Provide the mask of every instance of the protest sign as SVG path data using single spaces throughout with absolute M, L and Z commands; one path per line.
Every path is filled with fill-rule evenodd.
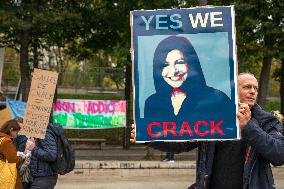
M 53 100 L 55 90 L 57 82 L 58 77 L 58 73 L 39 69 L 34 69 L 32 81 L 28 99 L 26 106 L 26 109 L 23 123 L 23 127 L 21 130 L 21 134 L 38 138 L 44 139 L 46 131 L 50 117 Z
M 15 117 L 23 118 L 25 113 L 26 107 L 26 102 L 19 101 L 10 99 L 11 98 L 6 97 L 6 105 L 8 109 L 9 107 L 12 117 L 13 118 L 17 118 Z
M 0 111 L 0 127 L 7 121 L 11 119 L 17 118 L 23 118 L 24 116 L 25 109 L 26 107 L 26 103 L 24 102 L 13 100 L 9 99 L 11 98 L 6 97 L 6 108 Z
M 136 129 L 136 142 L 158 141 L 216 140 L 234 140 L 240 138 L 236 114 L 237 95 L 235 30 L 234 11 L 232 6 L 225 7 L 208 7 L 184 9 L 132 11 L 131 16 L 132 42 L 132 58 L 134 70 L 134 117 Z
M 65 128 L 76 129 L 101 129 L 110 128 L 125 127 L 126 123 L 126 101 L 116 100 L 82 100 L 62 99 L 58 99 L 54 105 L 53 112 L 53 122 L 62 126 Z

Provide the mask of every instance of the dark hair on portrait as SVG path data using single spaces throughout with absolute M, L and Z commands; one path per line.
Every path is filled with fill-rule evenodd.
M 196 90 L 200 90 L 207 85 L 206 84 L 205 80 L 199 60 L 196 52 L 191 43 L 187 38 L 179 36 L 170 36 L 160 42 L 156 49 L 154 54 L 153 65 L 153 75 L 155 87 L 157 93 L 165 93 L 169 92 L 173 90 L 171 86 L 166 82 L 162 76 L 162 71 L 165 65 L 167 54 L 171 51 L 175 49 L 179 50 L 183 53 L 185 61 L 188 66 L 188 76 L 187 78 L 179 89 L 180 89 L 186 92 Z
M 10 120 L 6 122 L 1 126 L 0 131 L 0 132 L 4 133 L 8 135 L 10 135 L 10 130 L 13 129 L 13 131 L 20 131 L 21 128 L 19 124 L 16 120 Z

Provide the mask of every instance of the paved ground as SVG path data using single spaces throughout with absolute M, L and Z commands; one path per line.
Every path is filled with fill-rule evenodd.
M 275 181 L 276 187 L 278 189 L 284 189 L 284 166 L 276 168 L 273 168 L 273 173 Z
M 76 170 L 65 176 L 60 176 L 56 189 L 109 189 L 113 188 L 118 189 L 186 189 L 190 183 L 193 183 L 195 179 L 195 165 L 194 161 L 177 161 L 174 163 L 166 163 L 158 161 L 140 161 L 142 162 L 134 161 L 78 161 L 76 164 Z M 277 189 L 284 189 L 284 166 L 273 169 Z
M 195 175 L 171 176 L 158 175 L 156 176 L 139 176 L 141 177 L 135 176 L 130 175 L 126 177 L 109 176 L 87 177 L 82 178 L 76 177 L 64 178 L 60 178 L 57 185 L 56 189 L 186 189 L 189 183 L 193 182 Z
M 147 159 L 147 158 L 153 160 L 161 160 L 165 154 L 165 152 L 158 151 L 151 148 L 147 148 L 144 144 L 138 144 L 131 146 L 131 148 L 127 150 L 123 150 L 121 146 L 112 146 L 108 145 L 101 150 L 76 150 L 75 153 L 77 159 L 84 160 L 113 160 L 128 161 L 130 160 L 135 161 L 139 161 Z M 175 159 L 180 160 L 195 160 L 196 152 L 196 150 L 193 150 L 189 152 L 185 152 L 178 154 L 175 155 Z
M 195 179 L 195 158 L 196 152 L 194 151 L 179 154 L 175 156 L 177 162 L 173 163 L 160 162 L 164 154 L 159 151 L 151 149 L 147 149 L 144 145 L 136 145 L 129 150 L 124 150 L 119 146 L 107 146 L 102 150 L 80 150 L 76 151 L 76 156 L 78 160 L 76 162 L 76 169 L 68 175 L 60 176 L 57 184 L 56 189 L 133 189 L 186 189 Z M 277 168 L 273 168 L 274 175 L 277 189 L 284 189 L 284 166 Z M 147 158 L 151 158 L 150 162 Z

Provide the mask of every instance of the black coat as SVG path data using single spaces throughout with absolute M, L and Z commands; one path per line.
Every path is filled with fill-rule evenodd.
M 28 138 L 24 135 L 17 135 L 17 136 L 14 140 L 14 141 L 16 145 L 17 151 L 24 152 L 25 150 L 27 139 Z
M 284 164 L 284 137 L 281 133 L 282 129 L 281 123 L 270 113 L 265 112 L 257 105 L 251 108 L 252 114 L 252 118 L 248 123 L 245 129 L 242 130 L 242 135 L 247 145 L 246 156 L 247 154 L 247 161 L 244 166 L 243 179 L 243 189 L 275 189 L 270 163 L 279 166 Z M 210 179 L 212 174 L 212 170 L 215 150 L 215 146 L 216 142 L 195 142 L 173 143 L 154 142 L 148 145 L 152 147 L 164 151 L 168 151 L 178 153 L 188 151 L 198 147 L 197 170 L 196 183 L 189 188 L 207 189 L 210 185 Z
M 147 118 L 146 125 L 154 121 L 159 122 L 168 121 L 177 123 L 177 130 L 181 129 L 182 122 L 187 121 L 192 127 L 195 122 L 202 120 L 207 121 L 213 120 L 218 121 L 223 120 L 222 128 L 226 135 L 224 136 L 219 136 L 219 133 L 215 133 L 215 136 L 210 136 L 200 137 L 200 139 L 211 139 L 211 137 L 216 138 L 216 135 L 222 139 L 235 137 L 237 139 L 236 133 L 231 132 L 235 130 L 235 120 L 231 119 L 235 114 L 235 106 L 231 100 L 222 92 L 211 87 L 204 86 L 201 93 L 197 96 L 198 91 L 196 92 L 192 92 L 188 95 L 186 97 L 181 106 L 177 115 L 174 115 L 174 110 L 171 99 L 171 95 L 162 94 L 154 94 L 150 96 L 147 100 L 145 104 L 145 118 Z M 185 135 L 177 139 L 188 140 L 189 136 L 185 134 Z M 173 138 L 166 138 L 172 140 L 177 140 L 174 136 Z M 153 138 L 157 140 L 165 139 L 165 138 Z M 195 138 L 199 136 L 194 136 Z
M 56 160 L 57 158 L 57 135 L 55 134 L 63 133 L 63 128 L 59 126 L 55 125 L 49 124 L 46 132 L 45 139 L 37 139 L 36 142 L 36 147 L 33 149 L 31 159 L 31 163 L 30 165 L 31 169 L 31 173 L 33 177 L 51 176 L 56 174 L 58 173 L 54 172 L 51 166 Z M 52 129 L 50 128 L 53 127 Z

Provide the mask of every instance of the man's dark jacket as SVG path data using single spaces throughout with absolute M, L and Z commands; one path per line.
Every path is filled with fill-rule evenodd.
M 31 169 L 31 173 L 33 177 L 39 177 L 57 175 L 57 174 L 52 168 L 52 164 L 56 161 L 57 157 L 57 144 L 56 139 L 57 141 L 57 135 L 58 135 L 63 132 L 63 128 L 57 125 L 55 125 L 49 124 L 47 128 L 46 134 L 44 139 L 37 139 L 36 143 L 36 147 L 33 149 L 31 159 L 31 163 L 30 165 Z
M 276 166 L 284 165 L 284 137 L 281 133 L 282 129 L 281 123 L 270 113 L 264 111 L 256 104 L 251 109 L 252 113 L 252 117 L 245 128 L 241 130 L 243 139 L 246 141 L 247 148 L 246 153 L 246 160 L 243 173 L 243 189 L 275 189 L 274 181 L 271 169 L 270 163 Z M 167 151 L 177 153 L 188 151 L 198 147 L 197 170 L 196 183 L 188 189 L 209 189 L 210 183 L 210 179 L 212 175 L 212 171 L 216 142 L 195 142 L 173 143 L 154 142 L 149 144 L 149 146 L 163 151 Z

